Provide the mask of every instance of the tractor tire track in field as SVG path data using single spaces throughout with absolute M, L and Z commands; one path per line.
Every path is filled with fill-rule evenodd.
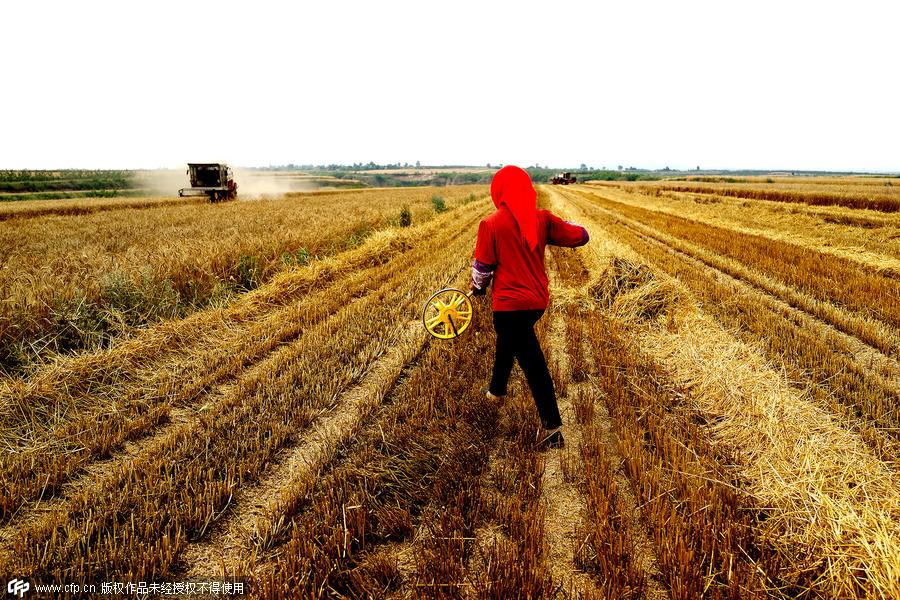
M 284 449 L 258 481 L 239 489 L 232 503 L 233 508 L 219 521 L 215 522 L 211 531 L 206 538 L 187 547 L 182 553 L 178 570 L 189 580 L 213 576 L 242 576 L 241 569 L 247 565 L 254 553 L 254 538 L 266 525 L 261 522 L 272 518 L 285 491 L 298 486 L 301 481 L 313 479 L 321 469 L 335 458 L 338 450 L 356 435 L 365 419 L 382 400 L 401 375 L 417 357 L 425 346 L 426 340 L 419 321 L 411 321 L 405 327 L 401 340 L 373 365 L 367 375 L 354 387 L 341 396 L 336 406 L 321 416 L 298 444 Z

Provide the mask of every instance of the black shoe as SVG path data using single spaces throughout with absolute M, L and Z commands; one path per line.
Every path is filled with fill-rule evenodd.
M 565 443 L 564 438 L 559 427 L 547 435 L 544 439 L 539 442 L 539 447 L 543 449 L 565 448 Z

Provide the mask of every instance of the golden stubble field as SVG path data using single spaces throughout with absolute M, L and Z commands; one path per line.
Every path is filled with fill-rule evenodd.
M 538 427 L 527 387 L 519 376 L 507 401 L 494 405 L 476 391 L 489 378 L 493 341 L 488 298 L 476 300 L 476 324 L 461 338 L 447 343 L 427 338 L 417 317 L 428 294 L 449 282 L 464 287 L 479 220 L 493 210 L 485 187 L 362 191 L 290 196 L 280 201 L 210 205 L 152 200 L 138 207 L 94 202 L 82 212 L 34 212 L 0 221 L 5 283 L 4 323 L 29 346 L 54 332 L 10 323 L 62 290 L 84 289 L 85 304 L 104 308 L 103 280 L 121 271 L 149 312 L 159 280 L 176 290 L 228 288 L 213 299 L 107 330 L 102 342 L 43 354 L 5 376 L 0 393 L 0 571 L 36 582 L 154 582 L 166 586 L 226 579 L 244 582 L 254 597 L 675 598 L 892 598 L 900 596 L 900 490 L 897 472 L 900 378 L 900 216 L 891 179 L 780 179 L 769 181 L 602 182 L 539 188 L 540 205 L 589 228 L 589 246 L 546 253 L 553 302 L 538 327 L 560 397 L 567 443 L 566 449 L 540 453 L 533 444 Z M 256 279 L 233 285 L 243 255 L 256 257 Z M 399 221 L 402 206 L 410 206 L 411 225 Z

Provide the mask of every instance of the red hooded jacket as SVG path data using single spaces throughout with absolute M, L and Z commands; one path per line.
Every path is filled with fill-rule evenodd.
M 529 175 L 520 168 L 510 165 L 502 168 L 494 175 L 491 185 L 491 197 L 498 210 L 480 222 L 474 257 L 472 287 L 476 290 L 483 290 L 494 277 L 493 311 L 534 310 L 546 309 L 549 299 L 548 281 L 545 270 L 544 249 L 547 244 L 568 247 L 585 245 L 590 238 L 583 227 L 564 221 L 550 212 L 536 209 L 536 194 Z

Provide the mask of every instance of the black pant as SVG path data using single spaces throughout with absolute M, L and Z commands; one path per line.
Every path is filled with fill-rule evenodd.
M 534 325 L 543 314 L 544 310 L 526 310 L 524 311 L 494 311 L 493 322 L 497 336 L 495 360 L 490 388 L 491 393 L 500 396 L 507 394 L 507 384 L 513 365 L 514 359 L 518 360 L 520 366 L 525 375 L 537 407 L 543 426 L 549 430 L 561 426 L 561 419 L 556 400 L 553 383 L 542 351 L 534 331 Z

